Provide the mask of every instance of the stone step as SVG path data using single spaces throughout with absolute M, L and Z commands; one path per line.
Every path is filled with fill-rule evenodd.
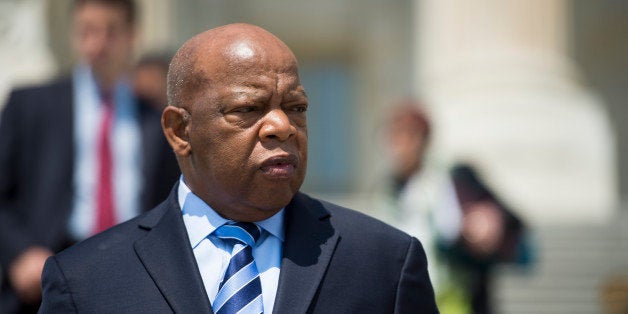
M 536 262 L 526 269 L 507 266 L 497 268 L 494 286 L 494 302 L 497 313 L 513 314 L 534 313 L 558 313 L 579 314 L 602 313 L 600 290 L 604 282 L 620 269 L 628 268 L 628 218 L 627 214 L 620 219 L 614 220 L 605 225 L 554 226 L 554 227 L 545 226 L 535 229 L 531 237 L 536 249 Z

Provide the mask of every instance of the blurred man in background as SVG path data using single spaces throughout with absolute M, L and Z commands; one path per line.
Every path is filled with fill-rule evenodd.
M 159 113 L 150 105 L 138 99 L 132 91 L 130 72 L 136 33 L 136 7 L 132 0 L 75 0 L 72 7 L 72 44 L 80 60 L 71 75 L 42 86 L 13 91 L 0 122 L 0 263 L 5 274 L 0 295 L 0 311 L 10 313 L 37 311 L 41 296 L 40 280 L 42 268 L 47 257 L 76 242 L 128 219 L 153 206 L 165 197 L 178 176 L 176 162 L 160 131 Z
M 525 263 L 529 253 L 526 248 L 523 235 L 525 228 L 522 222 L 478 177 L 471 166 L 460 164 L 451 166 L 429 159 L 427 154 L 431 133 L 431 124 L 425 111 L 419 102 L 413 99 L 404 99 L 395 105 L 387 122 L 385 132 L 386 151 L 391 161 L 391 177 L 387 185 L 386 210 L 377 214 L 386 221 L 417 237 L 424 243 L 429 262 L 429 272 L 433 281 L 440 313 L 491 313 L 490 296 L 491 269 L 498 263 L 511 262 Z
M 167 86 L 167 74 L 171 55 L 163 53 L 159 54 L 155 53 L 156 54 L 148 54 L 142 57 L 137 63 L 134 69 L 134 88 L 135 92 L 139 97 L 150 101 L 151 104 L 155 105 L 157 110 L 162 111 L 167 105 L 167 94 L 166 90 Z

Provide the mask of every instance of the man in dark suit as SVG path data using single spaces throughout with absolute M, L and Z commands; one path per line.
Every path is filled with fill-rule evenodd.
M 0 313 L 35 312 L 40 304 L 41 288 L 41 273 L 46 258 L 74 243 L 153 207 L 167 196 L 172 184 L 179 177 L 176 161 L 161 132 L 159 112 L 133 95 L 128 77 L 135 31 L 135 8 L 131 0 L 76 0 L 73 9 L 73 43 L 80 59 L 70 78 L 63 78 L 48 84 L 14 91 L 2 115 L 0 125 L 0 263 L 4 273 L 4 280 L 0 289 Z
M 192 38 L 179 49 L 170 66 L 168 82 L 169 105 L 161 116 L 164 133 L 176 155 L 183 175 L 166 200 L 152 211 L 76 245 L 48 260 L 44 270 L 42 312 L 129 312 L 232 313 L 240 310 L 249 313 L 438 313 L 427 270 L 426 257 L 418 240 L 363 214 L 312 198 L 299 192 L 307 166 L 306 94 L 299 80 L 296 58 L 285 44 L 266 30 L 247 24 L 232 24 L 207 31 Z

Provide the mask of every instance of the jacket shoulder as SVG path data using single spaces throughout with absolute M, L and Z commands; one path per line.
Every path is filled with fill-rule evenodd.
M 70 77 L 64 77 L 44 84 L 21 87 L 12 90 L 8 96 L 6 106 L 2 112 L 10 112 L 10 115 L 18 115 L 22 116 L 36 113 L 42 110 L 48 110 L 45 108 L 59 110 L 59 103 L 71 98 L 72 94 L 72 83 Z
M 390 244 L 397 243 L 406 247 L 410 244 L 412 237 L 406 233 L 382 221 L 354 209 L 347 208 L 333 203 L 311 197 L 302 193 L 301 195 L 306 201 L 321 206 L 329 213 L 329 218 L 332 225 L 346 237 L 347 235 L 359 237 L 365 241 L 384 241 Z
M 154 208 L 132 219 L 115 226 L 101 233 L 97 234 L 74 245 L 57 254 L 56 257 L 60 264 L 64 264 L 71 267 L 93 267 L 94 263 L 101 264 L 105 260 L 125 259 L 132 255 L 134 251 L 133 244 L 147 233 L 146 229 L 142 228 L 143 222 L 149 221 L 156 224 L 164 215 L 169 208 L 169 199 Z
M 9 99 L 12 97 L 22 97 L 29 96 L 44 95 L 56 92 L 65 91 L 70 91 L 72 88 L 72 82 L 71 77 L 63 77 L 44 83 L 40 84 L 17 87 L 11 91 Z

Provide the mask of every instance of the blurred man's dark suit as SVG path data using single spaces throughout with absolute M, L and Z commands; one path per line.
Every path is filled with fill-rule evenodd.
M 274 309 L 276 313 L 438 313 L 426 268 L 426 258 L 420 243 L 406 234 L 362 214 L 297 193 L 287 208 L 285 218 L 286 234 L 277 294 Z M 169 198 L 155 209 L 137 218 L 106 231 L 48 259 L 43 276 L 44 298 L 41 310 L 46 313 L 84 312 L 211 313 L 211 308 L 184 225 L 175 187 Z M 91 287 L 86 290 L 77 287 Z
M 68 222 L 73 206 L 73 187 L 75 138 L 73 134 L 73 92 L 72 81 L 68 78 L 42 86 L 18 90 L 11 93 L 7 106 L 2 113 L 0 125 L 0 262 L 6 277 L 6 269 L 15 258 L 26 249 L 33 246 L 42 246 L 57 252 L 67 247 L 75 241 L 68 234 Z M 139 126 L 141 131 L 143 191 L 140 198 L 140 210 L 146 210 L 152 208 L 167 196 L 172 184 L 178 177 L 178 168 L 173 154 L 163 137 L 160 125 L 160 114 L 152 110 L 149 104 L 139 101 Z M 0 294 L 0 312 L 7 311 L 16 300 L 5 279 Z

